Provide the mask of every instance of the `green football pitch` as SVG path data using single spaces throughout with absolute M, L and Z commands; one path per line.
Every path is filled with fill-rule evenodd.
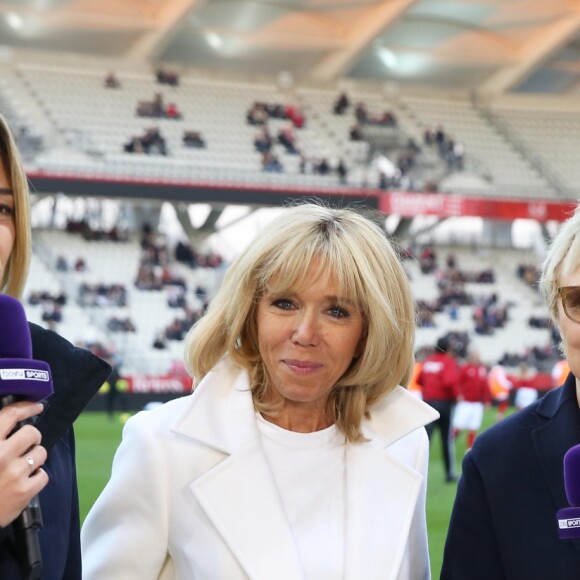
M 83 520 L 106 483 L 110 475 L 112 459 L 116 448 L 120 442 L 122 430 L 122 423 L 118 416 L 110 421 L 105 413 L 94 413 L 86 412 L 81 415 L 75 424 L 77 448 L 77 466 L 81 514 Z M 445 483 L 443 466 L 441 456 L 441 444 L 437 430 L 432 442 L 427 501 L 427 516 L 432 573 L 433 578 L 439 578 L 443 548 L 451 510 L 456 490 L 456 484 Z M 457 469 L 460 473 L 461 462 L 465 449 L 465 440 L 462 436 L 456 443 Z M 485 413 L 484 428 L 492 424 L 494 420 L 495 410 L 490 410 Z

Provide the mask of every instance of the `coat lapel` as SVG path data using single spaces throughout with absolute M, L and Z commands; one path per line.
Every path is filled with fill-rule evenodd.
M 255 439 L 243 449 L 238 451 L 192 484 L 191 489 L 202 507 L 239 561 L 241 566 L 252 580 L 298 580 L 304 577 L 295 543 L 268 464 L 259 439 Z
M 262 448 L 246 373 L 225 360 L 196 388 L 195 402 L 175 424 L 172 431 L 203 443 L 219 451 L 215 466 L 190 483 L 190 490 L 204 511 L 237 559 L 247 575 L 253 580 L 300 580 L 304 577 L 295 543 L 268 463 Z
M 347 446 L 347 524 L 345 567 L 345 580 L 372 579 L 389 579 L 396 578 L 405 550 L 409 529 L 423 477 L 417 472 L 386 455 L 384 451 L 376 448 L 369 444 Z
M 373 579 L 394 579 L 398 575 L 407 545 L 410 528 L 423 481 L 422 473 L 394 456 L 389 447 L 405 436 L 437 418 L 437 412 L 404 389 L 399 386 L 374 409 L 370 421 L 364 423 L 363 430 L 368 443 L 347 445 L 347 496 L 345 576 L 346 580 Z
M 556 525 L 556 511 L 569 505 L 566 497 L 563 473 L 563 458 L 568 449 L 580 443 L 580 430 L 579 411 L 575 388 L 575 377 L 570 373 L 563 389 L 558 392 L 556 397 L 544 398 L 538 408 L 538 413 L 549 420 L 534 430 L 531 434 L 535 451 L 545 479 L 550 490 L 554 508 L 554 525 Z M 572 543 L 578 556 L 580 557 L 580 540 L 565 540 Z

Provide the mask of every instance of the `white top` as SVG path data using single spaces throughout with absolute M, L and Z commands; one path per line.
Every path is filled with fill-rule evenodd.
M 289 524 L 293 533 L 306 578 L 310 580 L 341 580 L 344 576 L 345 519 L 346 509 L 345 491 L 346 473 L 345 451 L 346 447 L 345 438 L 334 425 L 323 430 L 310 433 L 300 433 L 286 430 L 265 420 L 260 414 L 256 414 L 263 446 L 276 483 Z

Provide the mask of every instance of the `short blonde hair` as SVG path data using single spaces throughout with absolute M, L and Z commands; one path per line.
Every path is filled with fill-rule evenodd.
M 18 298 L 22 296 L 28 273 L 31 251 L 31 237 L 28 182 L 18 150 L 6 119 L 0 113 L 0 160 L 7 174 L 14 198 L 15 216 L 15 239 L 12 251 L 7 263 L 4 267 L 0 284 L 0 291 Z
M 266 374 L 257 345 L 256 306 L 272 283 L 282 281 L 287 288 L 305 282 L 304 276 L 313 263 L 335 276 L 341 293 L 359 307 L 364 323 L 364 350 L 361 356 L 355 359 L 332 391 L 329 403 L 337 425 L 350 441 L 362 440 L 361 424 L 363 417 L 368 416 L 372 406 L 398 385 L 407 385 L 414 364 L 413 347 L 415 324 L 414 304 L 407 276 L 394 246 L 377 224 L 352 209 L 334 209 L 313 202 L 286 209 L 282 216 L 272 222 L 231 265 L 217 294 L 210 304 L 207 312 L 190 331 L 186 339 L 186 364 L 197 381 L 201 380 L 226 352 L 250 373 L 254 403 L 257 410 L 265 410 Z
M 550 244 L 549 250 L 543 262 L 539 286 L 547 304 L 552 320 L 558 323 L 558 289 L 561 285 L 562 276 L 571 273 L 580 266 L 580 205 L 578 205 L 573 214 L 562 226 Z

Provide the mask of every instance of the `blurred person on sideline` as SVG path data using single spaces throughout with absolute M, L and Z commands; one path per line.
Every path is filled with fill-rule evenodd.
M 430 440 L 436 427 L 440 430 L 446 482 L 451 483 L 457 481 L 455 471 L 454 448 L 451 434 L 451 422 L 456 400 L 457 400 L 459 371 L 457 362 L 450 352 L 449 339 L 445 335 L 437 340 L 435 351 L 424 360 L 419 374 L 416 381 L 422 388 L 423 400 L 439 413 L 439 419 L 426 427 Z
M 441 578 L 445 580 L 521 580 L 577 580 L 580 574 L 580 540 L 559 539 L 557 511 L 568 506 L 563 473 L 563 457 L 570 448 L 580 443 L 580 372 L 580 205 L 572 217 L 563 225 L 553 240 L 542 266 L 540 288 L 549 308 L 551 318 L 559 328 L 562 340 L 561 349 L 568 361 L 571 371 L 563 385 L 550 391 L 534 403 L 504 419 L 478 436 L 472 449 L 463 459 L 463 470 L 452 514 L 445 547 Z
M 88 515 L 82 531 L 84 579 L 122 578 L 128 580 L 165 578 L 268 579 L 347 578 L 417 580 L 430 578 L 425 512 L 425 500 L 429 446 L 424 426 L 438 417 L 435 411 L 399 385 L 407 385 L 413 367 L 414 305 L 405 270 L 383 231 L 374 222 L 351 210 L 307 204 L 290 208 L 261 233 L 229 268 L 219 291 L 186 339 L 186 358 L 197 385 L 193 394 L 131 418 L 126 424 L 122 442 L 115 457 L 111 479 Z
M 510 401 L 510 394 L 514 386 L 503 366 L 496 364 L 490 369 L 488 377 L 489 379 L 489 388 L 493 400 L 497 405 L 497 411 L 495 419 L 497 423 L 504 418 Z
M 75 347 L 55 333 L 30 323 L 34 359 L 47 362 L 51 368 L 55 393 L 47 400 L 44 410 L 38 403 L 20 402 L 4 407 L 0 413 L 0 579 L 5 580 L 19 580 L 24 578 L 11 524 L 35 495 L 39 494 L 43 523 L 39 536 L 43 565 L 42 580 L 76 580 L 81 578 L 79 509 L 75 465 L 73 422 L 107 377 L 110 369 L 106 363 L 89 352 Z M 29 213 L 29 194 L 26 176 L 14 141 L 6 120 L 0 114 L 0 292 L 21 298 L 26 281 L 31 252 L 31 231 Z M 14 428 L 18 422 L 34 416 L 38 417 L 35 426 L 28 425 L 15 432 Z
M 512 382 L 514 385 L 515 391 L 514 404 L 517 410 L 520 410 L 533 403 L 538 399 L 538 391 L 532 385 L 533 380 L 536 373 L 530 369 L 529 365 L 525 362 L 522 362 L 519 366 L 517 374 L 514 377 Z
M 470 450 L 482 425 L 485 407 L 491 406 L 491 399 L 486 366 L 481 362 L 479 352 L 471 351 L 468 355 L 468 360 L 460 369 L 458 383 L 458 401 L 452 419 L 452 437 L 456 440 L 463 429 L 467 431 L 467 437 L 466 450 Z
M 422 362 L 416 359 L 415 358 L 412 374 L 407 388 L 409 392 L 421 399 L 423 398 L 421 386 L 417 383 L 417 379 L 421 372 L 422 366 Z
M 111 366 L 112 370 L 107 380 L 108 386 L 106 393 L 106 409 L 109 420 L 114 420 L 116 411 L 118 406 L 121 413 L 126 414 L 129 410 L 129 403 L 126 395 L 124 391 L 124 386 L 121 371 L 121 367 L 120 358 L 117 354 L 113 354 L 107 361 Z
M 555 387 L 559 386 L 564 383 L 570 371 L 570 368 L 567 361 L 565 359 L 561 359 L 555 363 L 552 369 L 551 373 L 552 381 L 552 385 Z

